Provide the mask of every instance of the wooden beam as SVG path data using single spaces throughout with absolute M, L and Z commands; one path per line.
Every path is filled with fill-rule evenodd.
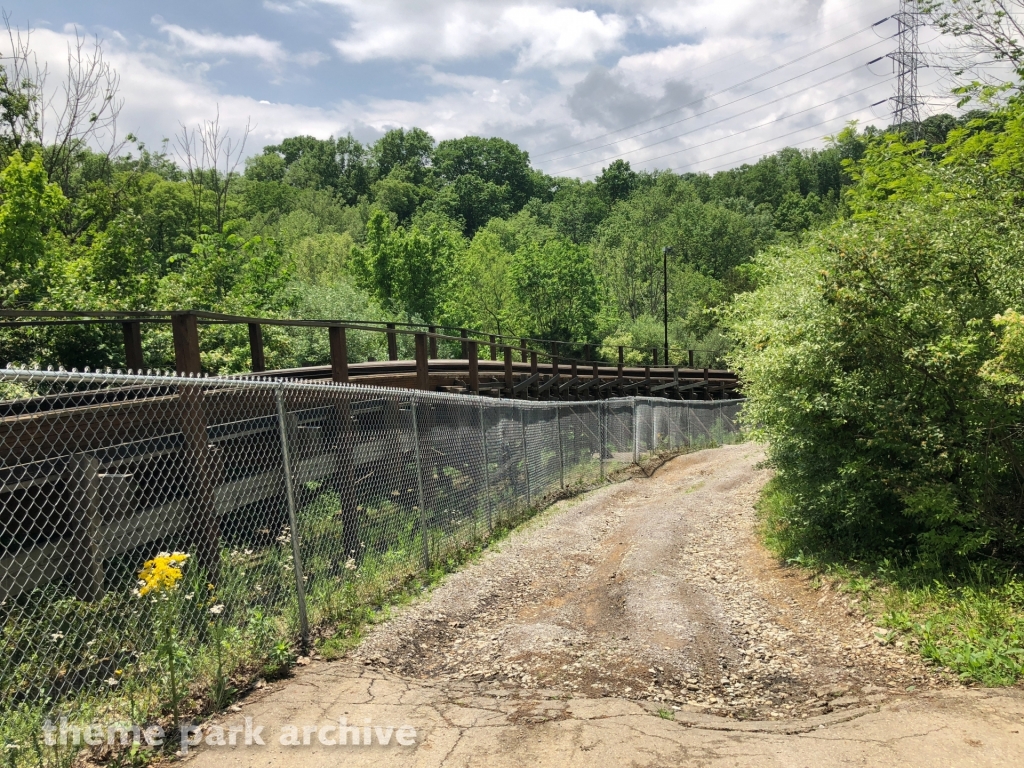
M 428 329 L 430 335 L 429 340 L 429 359 L 437 359 L 438 355 L 437 338 L 436 339 L 437 328 L 434 326 L 429 326 Z
M 694 350 L 690 349 L 692 350 L 688 350 L 689 369 L 693 369 L 694 365 Z
M 122 323 L 127 368 L 131 371 L 141 372 L 144 366 L 141 336 L 141 323 L 136 321 Z
M 172 313 L 172 335 L 175 354 L 175 367 L 178 374 L 185 375 L 191 374 L 198 375 L 201 371 L 197 316 L 191 313 Z
M 460 328 L 461 346 L 461 359 L 468 359 L 468 349 L 467 344 L 468 334 L 468 330 L 464 328 Z
M 497 348 L 496 339 L 495 335 L 490 335 L 490 358 L 493 362 L 497 360 Z
M 531 375 L 536 375 L 538 372 L 538 360 L 536 351 L 531 351 L 530 356 L 530 369 Z
M 396 323 L 388 323 L 386 327 L 387 329 L 387 344 L 389 360 L 394 361 L 398 360 L 397 344 Z
M 468 357 L 468 386 L 471 392 L 475 394 L 479 394 L 478 342 L 475 340 L 470 340 L 466 342 Z
M 574 375 L 566 382 L 559 385 L 558 389 L 559 393 L 563 394 L 568 393 L 573 386 L 577 386 L 583 383 L 578 377 Z
M 653 366 L 656 367 L 659 365 L 659 354 L 657 348 L 653 348 L 652 350 Z
M 521 343 L 520 347 L 521 351 L 521 362 L 525 363 L 528 361 L 527 344 L 526 339 L 521 339 Z
M 621 379 L 624 377 L 624 347 L 619 345 L 618 350 L 618 378 Z
M 427 335 L 422 333 L 416 333 L 415 338 L 416 380 L 416 388 L 425 391 L 429 391 L 429 369 L 428 346 Z
M 248 323 L 248 329 L 251 358 L 251 371 L 255 373 L 266 371 L 265 355 L 261 323 Z
M 540 373 L 536 373 L 514 385 L 513 394 L 518 394 L 523 391 L 526 390 L 540 379 Z
M 538 394 L 543 394 L 556 385 L 560 378 L 560 377 L 557 373 L 552 376 L 546 381 L 538 387 Z
M 329 335 L 332 381 L 340 383 L 349 383 L 346 329 L 342 326 L 333 326 L 328 329 Z

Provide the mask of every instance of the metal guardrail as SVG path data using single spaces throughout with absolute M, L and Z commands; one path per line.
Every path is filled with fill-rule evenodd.
M 230 378 L 166 377 L 0 369 L 0 708 L 105 689 L 116 668 L 137 687 L 157 682 L 151 600 L 137 593 L 140 566 L 159 552 L 186 552 L 189 558 L 178 632 L 201 666 L 209 645 L 207 622 L 211 599 L 222 607 L 217 620 L 231 627 L 240 654 L 265 654 L 266 621 L 304 644 L 336 623 L 339 613 L 374 599 L 468 547 L 486 540 L 495 527 L 508 526 L 567 487 L 589 484 L 647 454 L 725 442 L 737 434 L 738 401 L 673 401 L 651 398 L 622 398 L 583 402 L 528 402 L 350 385 Z

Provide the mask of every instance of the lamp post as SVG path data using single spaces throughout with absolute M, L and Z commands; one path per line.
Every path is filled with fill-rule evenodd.
M 664 325 L 664 359 L 666 367 L 670 365 L 669 358 L 669 342 L 668 319 L 669 312 L 668 307 L 668 291 L 667 264 L 668 254 L 673 251 L 673 246 L 665 246 L 663 249 L 663 291 Z

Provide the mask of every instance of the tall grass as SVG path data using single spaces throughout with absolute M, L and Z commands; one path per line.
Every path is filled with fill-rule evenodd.
M 872 561 L 851 559 L 838 547 L 831 547 L 828 541 L 801 525 L 802 517 L 794 512 L 796 501 L 773 481 L 765 488 L 758 508 L 762 540 L 776 556 L 788 563 L 835 582 L 838 589 L 858 598 L 855 604 L 880 627 L 889 628 L 885 642 L 901 641 L 937 668 L 951 672 L 963 680 L 990 686 L 1012 685 L 1024 679 L 1024 579 L 1009 565 L 996 561 L 963 563 L 960 567 L 939 568 L 936 563 L 912 557 L 885 557 Z

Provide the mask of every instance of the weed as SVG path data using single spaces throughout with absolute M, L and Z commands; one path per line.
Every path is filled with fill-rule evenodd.
M 663 719 L 668 720 L 674 720 L 675 715 L 672 710 L 662 708 L 658 710 L 658 716 Z

